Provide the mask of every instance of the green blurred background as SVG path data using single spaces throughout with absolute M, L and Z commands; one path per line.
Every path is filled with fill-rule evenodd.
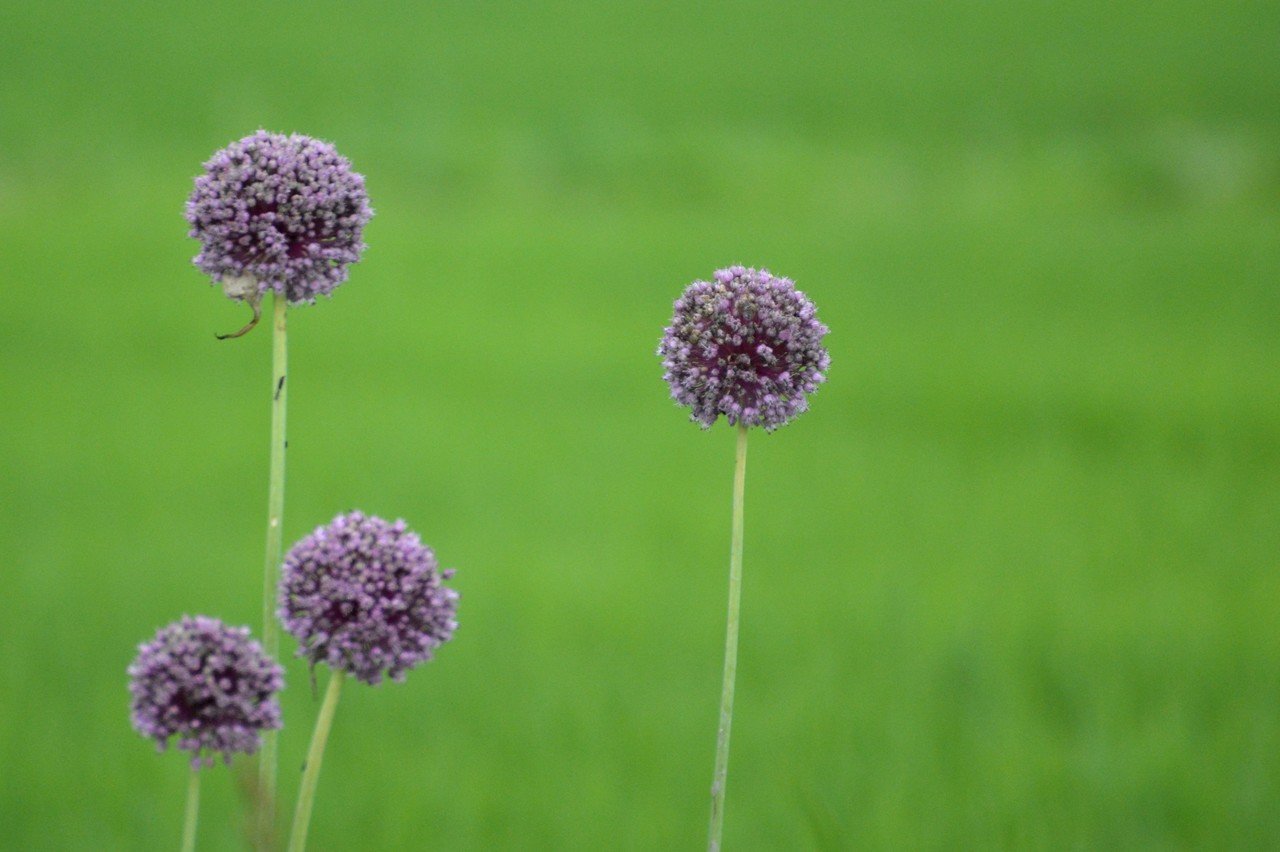
M 407 519 L 457 572 L 461 627 L 454 642 L 401 686 L 345 689 L 319 790 L 313 849 L 695 849 L 704 843 L 721 665 L 733 439 L 724 424 L 703 434 L 669 401 L 654 348 L 681 287 L 732 262 L 766 266 L 799 282 L 832 330 L 830 378 L 799 422 L 750 444 L 742 647 L 726 829 L 728 849 L 1277 847 L 1280 843 L 1280 292 L 1280 7 L 1269 1 L 1073 2 L 346 4 L 9 4 L 0 14 L 0 345 L 3 613 L 0 617 L 0 846 L 13 849 L 170 848 L 178 841 L 186 768 L 130 731 L 124 671 L 138 643 L 184 612 L 257 626 L 265 517 L 270 334 L 216 342 L 247 319 L 193 268 L 181 210 L 199 166 L 215 149 L 260 127 L 331 139 L 365 176 L 375 208 L 366 257 L 332 299 L 292 312 L 287 543 L 349 507 Z M 289 663 L 281 790 L 288 811 L 316 708 L 304 666 Z M 199 845 L 235 849 L 244 837 L 234 771 L 207 774 Z

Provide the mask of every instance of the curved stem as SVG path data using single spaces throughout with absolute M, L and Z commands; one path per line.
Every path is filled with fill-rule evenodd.
M 733 492 L 729 592 L 723 685 L 719 721 L 715 767 L 711 792 L 712 798 L 708 848 L 713 852 L 720 850 L 724 815 L 724 803 L 736 674 L 742 570 L 745 475 L 748 430 L 746 425 L 740 423 L 738 428 Z
M 279 632 L 275 611 L 276 592 L 283 555 L 282 518 L 284 504 L 287 389 L 286 385 L 287 355 L 286 317 L 287 297 L 273 291 L 271 413 L 271 423 L 267 535 L 262 595 L 263 647 L 268 657 L 279 659 Z M 275 836 L 275 799 L 278 768 L 278 744 L 276 731 L 268 731 L 264 734 L 259 766 L 258 836 L 270 847 Z
M 235 339 L 243 336 L 256 327 L 261 318 L 261 310 L 260 301 L 255 300 L 250 303 L 253 313 L 251 320 L 244 326 L 235 332 L 224 334 L 215 334 L 216 339 L 220 340 Z
M 305 845 L 320 770 L 326 743 L 332 723 L 344 677 L 343 670 L 333 670 L 331 675 L 322 706 L 318 715 L 302 777 L 289 845 L 289 852 L 303 852 Z
M 194 852 L 195 842 L 199 803 L 199 791 L 200 771 L 198 767 L 192 766 L 188 787 L 181 851 L 184 852 Z

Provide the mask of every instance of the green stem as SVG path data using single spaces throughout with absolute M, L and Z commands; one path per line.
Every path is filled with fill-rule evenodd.
M 289 846 L 289 852 L 303 852 L 305 845 L 322 760 L 344 677 L 343 670 L 334 670 L 331 674 L 311 742 L 300 787 Z
M 728 608 L 722 695 L 719 720 L 715 766 L 711 792 L 712 798 L 708 848 L 713 852 L 720 851 L 724 816 L 724 804 L 736 671 L 742 572 L 744 499 L 748 428 L 742 423 L 738 426 L 732 509 L 732 521 Z
M 279 659 L 279 632 L 275 611 L 276 594 L 283 554 L 282 519 L 284 502 L 287 388 L 286 384 L 287 356 L 286 316 L 287 297 L 273 291 L 271 411 L 271 431 L 267 534 L 262 599 L 264 652 L 272 659 Z M 259 837 L 270 847 L 275 836 L 275 799 L 278 769 L 278 749 L 277 732 L 267 730 L 264 734 L 259 765 Z
M 189 779 L 181 851 L 186 852 L 194 852 L 195 842 L 199 803 L 199 792 L 200 770 L 196 767 L 192 767 Z

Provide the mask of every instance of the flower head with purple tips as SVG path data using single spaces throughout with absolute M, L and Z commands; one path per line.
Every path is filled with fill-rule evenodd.
M 691 419 L 708 429 L 722 413 L 731 425 L 762 426 L 769 431 L 781 427 L 808 408 L 807 395 L 816 391 L 831 361 L 822 341 L 829 329 L 817 319 L 815 306 L 789 279 L 773 277 L 768 271 L 736 266 L 716 271 L 713 282 L 694 281 L 674 303 L 674 315 L 658 348 L 674 400 L 691 408 Z
M 378 684 L 384 675 L 401 682 L 409 669 L 430 659 L 435 648 L 450 639 L 456 627 L 457 592 L 442 585 L 454 572 L 440 570 L 434 552 L 399 520 L 393 523 L 357 512 L 340 515 L 294 545 L 284 560 L 278 600 L 280 617 L 285 627 L 300 642 L 299 655 L 347 672 L 367 684 Z
M 347 278 L 347 266 L 358 260 L 363 249 L 362 230 L 372 215 L 362 178 L 330 144 L 297 134 L 288 136 L 259 131 L 216 152 L 205 165 L 185 208 L 191 236 L 201 241 L 202 249 L 192 262 L 222 286 L 229 297 L 256 302 L 268 289 L 284 295 L 292 303 L 309 302 L 332 291 Z
M 230 628 L 217 619 L 196 615 L 161 628 L 150 642 L 140 645 L 138 656 L 129 668 L 133 726 L 141 735 L 155 739 L 162 751 L 172 737 L 177 737 L 177 748 L 191 753 L 194 767 L 212 762 L 211 754 L 221 752 L 228 763 L 233 753 L 253 754 L 261 743 L 260 731 L 281 728 L 281 711 L 275 695 L 283 686 L 283 669 L 265 656 L 258 642 L 250 640 L 248 628 Z

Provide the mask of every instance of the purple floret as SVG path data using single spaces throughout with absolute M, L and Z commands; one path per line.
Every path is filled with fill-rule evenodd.
M 298 655 L 347 672 L 367 684 L 378 684 L 384 675 L 401 682 L 409 669 L 431 659 L 433 650 L 451 638 L 456 626 L 457 592 L 442 585 L 442 580 L 453 576 L 454 570 L 440 571 L 434 552 L 399 520 L 393 523 L 357 512 L 340 515 L 294 545 L 284 560 L 278 600 L 279 615 L 285 627 L 300 643 Z
M 290 303 L 313 302 L 317 296 L 328 294 L 347 278 L 347 266 L 358 260 L 363 249 L 362 230 L 372 215 L 362 178 L 330 144 L 299 134 L 285 136 L 260 130 L 215 153 L 195 181 L 195 188 L 186 205 L 186 218 L 191 226 L 189 234 L 202 242 L 202 250 L 192 261 L 234 297 L 256 299 L 269 290 L 285 295 Z M 252 279 L 246 289 L 242 279 Z
M 821 340 L 830 330 L 817 319 L 815 306 L 789 279 L 773 277 L 768 271 L 738 266 L 716 271 L 713 282 L 694 281 L 674 304 L 674 315 L 658 348 L 674 400 L 691 408 L 691 419 L 708 429 L 722 413 L 732 425 L 763 426 L 768 432 L 784 425 L 808 408 L 807 396 L 823 382 L 831 359 Z
M 228 763 L 233 753 L 253 754 L 261 744 L 261 731 L 281 728 L 281 710 L 275 695 L 283 686 L 283 670 L 264 654 L 259 644 L 249 638 L 249 628 L 232 628 L 211 617 L 186 617 L 159 630 L 151 641 L 140 645 L 138 656 L 129 668 L 133 726 L 141 735 L 155 739 L 160 750 L 167 748 L 170 737 L 177 737 L 177 748 L 191 753 L 193 766 L 213 763 L 211 754 L 220 752 Z

